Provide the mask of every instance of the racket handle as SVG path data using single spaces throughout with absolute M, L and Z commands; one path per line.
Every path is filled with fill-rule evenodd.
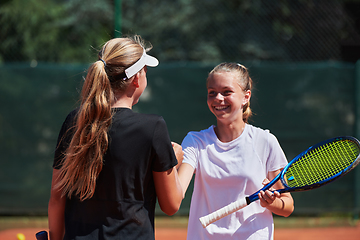
M 37 233 L 36 232 L 36 236 L 35 234 L 37 240 L 48 240 L 48 235 L 46 231 L 41 231 Z
M 241 209 L 249 204 L 245 197 L 236 201 L 216 211 L 205 216 L 199 218 L 200 221 L 203 227 L 205 228 L 210 224 L 228 215 Z

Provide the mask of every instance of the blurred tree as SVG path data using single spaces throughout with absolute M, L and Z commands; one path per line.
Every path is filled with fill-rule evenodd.
M 351 17 L 344 9 L 344 2 L 351 1 L 358 5 L 359 0 L 231 0 L 175 0 L 171 1 L 157 0 L 122 0 L 121 29 L 123 34 L 139 34 L 154 45 L 153 53 L 162 61 L 198 61 L 207 62 L 251 60 L 307 61 L 341 60 L 341 42 L 345 39 L 358 39 L 360 33 L 356 33 Z M 0 15 L 0 62 L 19 61 L 74 62 L 89 62 L 93 60 L 95 49 L 114 36 L 114 0 L 6 0 L 1 2 Z
M 139 0 L 123 1 L 123 32 L 138 32 L 155 45 L 154 54 L 167 61 L 223 61 L 256 60 L 303 61 L 341 60 L 340 41 L 349 36 L 353 25 L 349 16 L 343 6 L 344 1 L 338 0 L 241 0 L 180 0 L 174 1 L 150 0 L 145 1 Z
M 110 4 L 106 2 L 101 2 L 94 0 L 74 0 L 68 1 L 40 0 L 11 0 L 1 5 L 0 12 L 0 39 L 2 43 L 0 46 L 0 61 L 33 61 L 60 62 L 85 62 L 89 61 L 89 49 L 91 46 L 96 48 L 111 37 L 112 27 L 109 23 L 112 18 L 112 8 Z

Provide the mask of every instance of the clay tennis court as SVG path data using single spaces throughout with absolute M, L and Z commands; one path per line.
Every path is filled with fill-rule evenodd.
M 305 226 L 304 221 L 306 221 L 309 227 L 297 227 L 292 224 L 287 228 L 284 227 L 284 223 L 278 224 L 282 227 L 276 227 L 277 225 L 275 220 L 275 240 L 320 240 L 324 239 L 329 240 L 360 240 L 360 225 L 358 221 L 356 224 L 351 224 L 352 226 L 331 226 L 331 223 L 327 223 L 328 226 L 324 227 L 317 226 L 312 228 L 311 225 L 323 225 L 319 223 L 322 220 L 303 220 L 298 223 Z M 179 221 L 175 219 L 175 221 L 171 218 L 160 219 L 156 225 L 155 234 L 156 240 L 186 240 L 186 224 L 183 220 Z M 35 233 L 44 229 L 44 227 L 24 227 L 22 228 L 11 228 L 0 231 L 0 240 L 18 240 L 17 234 L 21 233 L 25 236 L 25 240 L 35 240 Z M 179 222 L 178 227 L 175 226 L 175 222 Z M 294 218 L 290 218 L 288 219 L 294 222 Z
M 341 239 L 346 240 L 360 240 L 360 227 L 358 226 L 356 227 L 344 227 L 322 228 L 299 228 L 285 229 L 281 228 L 275 230 L 275 240 L 289 240 L 287 239 L 296 240 L 337 240 Z M 186 228 L 157 228 L 155 232 L 155 240 L 186 240 Z M 5 230 L 0 232 L 0 240 L 18 240 L 17 233 L 23 233 L 25 237 L 25 240 L 35 240 L 35 233 L 44 229 L 34 228 L 26 228 L 22 229 L 13 229 Z

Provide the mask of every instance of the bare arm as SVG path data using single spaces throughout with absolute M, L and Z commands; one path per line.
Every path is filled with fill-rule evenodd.
M 183 193 L 178 176 L 177 170 L 175 166 L 173 168 L 163 172 L 157 172 L 153 171 L 153 174 L 156 192 L 161 210 L 166 214 L 170 216 L 174 214 L 179 210 L 183 197 Z
M 178 143 L 172 142 L 172 145 L 176 158 L 178 162 L 177 167 L 176 165 L 176 169 L 178 169 L 182 163 L 183 159 L 184 153 L 182 150 L 181 144 L 180 146 Z
M 59 170 L 54 169 L 53 172 L 51 189 L 51 193 L 48 208 L 48 220 L 49 228 L 50 240 L 58 240 L 63 239 L 64 233 L 65 232 L 64 225 L 64 215 L 66 199 L 65 197 L 61 197 L 61 192 L 56 190 L 54 190 L 54 186 L 56 185 L 59 173 Z
M 194 169 L 190 164 L 184 163 L 180 165 L 179 172 L 179 177 L 183 192 L 184 197 L 185 195 L 185 194 L 192 178 L 195 170 Z
M 164 213 L 168 215 L 172 215 L 176 213 L 179 209 L 183 198 L 184 198 L 186 190 L 191 180 L 192 175 L 194 171 L 190 165 L 186 164 L 182 164 L 183 157 L 184 153 L 183 153 L 181 145 L 176 143 L 172 142 L 172 144 L 178 163 L 176 167 L 165 172 L 153 172 L 154 179 L 155 185 L 160 207 Z M 189 178 L 188 182 L 184 176 L 184 165 L 188 165 L 192 170 L 191 174 L 189 173 L 190 178 Z M 182 178 L 178 174 L 177 168 L 183 173 Z
M 294 208 L 294 202 L 292 197 L 290 193 L 281 193 L 281 194 L 275 191 L 274 193 L 268 190 L 259 192 L 259 197 L 261 206 L 265 207 L 275 214 L 282 216 L 287 217 L 293 212 Z M 280 189 L 284 188 L 284 187 L 281 182 L 282 181 L 278 181 L 272 186 L 271 190 L 274 189 Z M 269 173 L 269 179 L 272 179 L 276 177 L 281 171 L 282 170 L 278 170 Z M 270 181 L 266 178 L 263 183 L 265 185 Z

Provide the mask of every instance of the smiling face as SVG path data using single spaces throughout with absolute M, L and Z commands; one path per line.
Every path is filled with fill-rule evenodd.
M 237 74 L 234 72 L 219 71 L 221 72 L 216 72 L 210 75 L 207 82 L 207 91 L 208 89 L 207 102 L 208 106 L 211 112 L 216 116 L 217 120 L 225 124 L 229 124 L 236 121 L 243 121 L 243 107 L 247 102 L 248 104 L 251 94 L 250 90 L 244 91 L 240 86 L 237 79 Z

